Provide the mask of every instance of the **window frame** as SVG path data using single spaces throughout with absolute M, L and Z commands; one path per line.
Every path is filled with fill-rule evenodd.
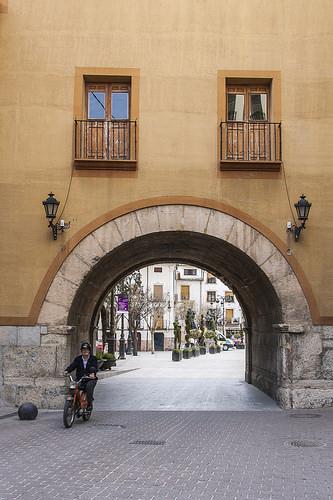
M 215 303 L 216 301 L 217 294 L 215 290 L 209 290 L 211 291 L 207 291 L 207 303 Z M 209 299 L 210 296 L 214 297 L 213 299 Z
M 197 276 L 197 269 L 195 268 L 184 268 L 184 276 Z
M 139 130 L 138 126 L 139 110 L 139 92 L 140 70 L 137 68 L 118 68 L 96 67 L 76 67 L 75 72 L 74 99 L 74 120 L 87 120 L 88 115 L 87 96 L 86 87 L 90 85 L 113 85 L 126 84 L 130 85 L 129 96 L 129 116 L 128 121 L 135 122 L 135 150 L 134 159 L 100 159 L 78 158 L 74 157 L 75 175 L 86 175 L 82 170 L 102 171 L 97 175 L 114 175 L 114 171 L 134 171 L 137 169 L 139 150 Z M 102 122 L 107 120 L 106 119 L 91 119 L 91 121 Z M 126 121 L 125 119 L 113 120 L 116 121 Z
M 221 144 L 222 138 L 221 123 L 228 122 L 227 108 L 227 87 L 230 85 L 239 86 L 243 85 L 256 86 L 268 86 L 270 91 L 267 104 L 268 116 L 268 121 L 259 121 L 251 120 L 250 123 L 281 123 L 281 71 L 276 71 L 218 70 L 217 75 L 218 109 L 217 109 L 218 148 L 219 170 L 225 171 L 224 175 L 235 176 L 244 175 L 245 171 L 252 172 L 265 173 L 266 177 L 270 174 L 273 175 L 281 170 L 282 159 L 264 160 L 251 160 L 223 159 L 221 156 Z M 282 156 L 281 147 L 279 151 Z

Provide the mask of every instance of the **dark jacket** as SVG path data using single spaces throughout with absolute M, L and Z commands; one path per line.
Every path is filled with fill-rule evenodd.
M 97 373 L 98 369 L 98 365 L 96 356 L 91 355 L 88 359 L 87 364 L 85 370 L 84 367 L 83 362 L 82 355 L 78 355 L 73 361 L 65 370 L 66 371 L 70 373 L 71 372 L 76 369 L 76 380 L 78 380 L 84 376 L 85 375 L 89 375 L 91 372 L 91 368 L 94 368 Z

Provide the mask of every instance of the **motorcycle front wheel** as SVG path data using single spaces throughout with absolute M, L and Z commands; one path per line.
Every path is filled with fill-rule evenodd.
M 63 414 L 63 421 L 65 428 L 69 428 L 72 427 L 73 423 L 74 423 L 75 415 L 74 401 L 70 400 L 66 400 L 65 402 Z
M 89 420 L 91 415 L 91 411 L 89 411 L 85 410 L 82 415 L 84 421 L 88 421 Z

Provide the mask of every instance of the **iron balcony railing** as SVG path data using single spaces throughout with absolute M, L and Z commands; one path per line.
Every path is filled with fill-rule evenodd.
M 136 121 L 122 120 L 112 120 L 108 121 L 100 120 L 75 120 L 75 160 L 136 160 L 137 154 L 136 140 L 137 132 L 137 125 Z
M 281 127 L 281 123 L 257 122 L 249 122 L 232 121 L 228 122 L 221 122 L 220 127 L 220 161 L 237 161 L 278 162 L 282 161 Z

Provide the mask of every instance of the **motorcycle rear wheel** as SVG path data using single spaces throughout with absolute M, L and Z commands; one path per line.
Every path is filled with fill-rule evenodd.
M 71 428 L 74 422 L 75 418 L 75 413 L 74 402 L 69 400 L 66 400 L 65 402 L 63 414 L 63 421 L 65 428 Z

